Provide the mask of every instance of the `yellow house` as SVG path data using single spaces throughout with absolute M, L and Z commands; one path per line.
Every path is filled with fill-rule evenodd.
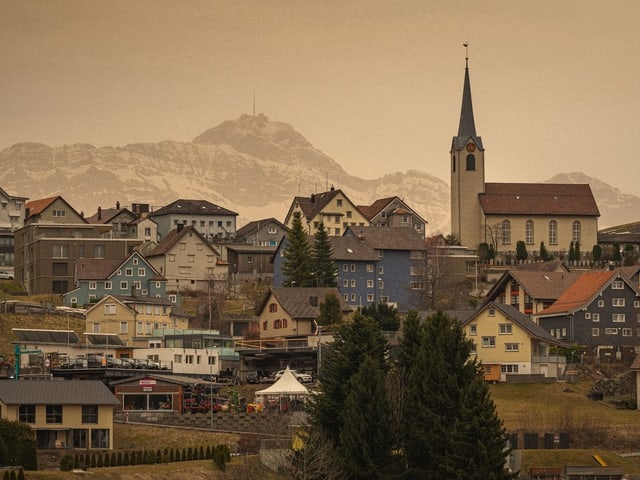
M 87 333 L 113 334 L 117 335 L 125 346 L 136 347 L 149 347 L 149 340 L 154 338 L 154 331 L 165 329 L 187 329 L 189 321 L 188 315 L 168 299 L 152 297 L 128 297 L 112 295 L 107 295 L 90 308 L 86 312 Z
M 40 381 L 7 380 L 0 382 L 0 417 L 10 421 L 19 421 L 30 425 L 35 432 L 38 449 L 68 448 L 87 449 L 113 449 L 113 410 L 120 403 L 102 381 L 89 380 L 62 380 Z
M 477 311 L 462 324 L 466 336 L 473 341 L 473 354 L 485 369 L 485 380 L 495 382 L 508 380 L 507 375 L 524 375 L 541 378 L 556 378 L 562 375 L 566 361 L 564 357 L 550 356 L 550 346 L 563 344 L 512 306 L 494 302 L 489 302 Z
M 308 233 L 313 236 L 322 222 L 329 236 L 342 236 L 349 226 L 370 226 L 371 222 L 347 196 L 340 190 L 332 186 L 330 191 L 312 194 L 308 197 L 295 197 L 286 216 L 284 224 L 289 228 L 293 226 L 294 213 L 299 212 L 302 223 Z
M 341 304 L 343 313 L 346 312 L 342 297 L 337 288 L 271 288 L 258 310 L 258 314 L 260 329 L 260 339 L 294 337 L 315 335 L 316 331 L 314 323 L 317 319 L 320 312 L 319 307 L 327 295 L 332 294 L 338 298 Z

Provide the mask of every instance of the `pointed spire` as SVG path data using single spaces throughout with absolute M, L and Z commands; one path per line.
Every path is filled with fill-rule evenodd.
M 465 61 L 465 72 L 461 110 L 459 126 L 457 135 L 454 139 L 454 144 L 455 148 L 459 149 L 464 147 L 471 137 L 479 150 L 483 150 L 482 142 L 481 138 L 477 136 L 473 111 L 471 91 L 469 75 L 468 56 L 468 43 L 463 44 L 466 50 Z

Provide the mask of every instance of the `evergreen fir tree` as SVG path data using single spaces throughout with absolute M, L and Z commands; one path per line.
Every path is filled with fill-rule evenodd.
M 568 255 L 568 260 L 571 262 L 575 261 L 575 257 L 574 242 L 572 241 L 571 240 Z
M 544 262 L 549 261 L 550 259 L 550 257 L 544 242 L 541 242 L 540 247 L 540 259 Z
M 373 480 L 390 478 L 390 474 L 397 471 L 392 453 L 393 441 L 391 411 L 385 380 L 385 372 L 378 361 L 366 355 L 357 371 L 349 380 L 347 394 L 341 414 L 343 418 L 343 425 L 339 435 L 339 452 L 345 472 L 350 480 Z
M 579 241 L 576 241 L 574 247 L 574 258 L 576 261 L 580 261 L 581 259 L 580 245 Z
M 516 244 L 516 258 L 521 261 L 525 261 L 528 257 L 528 253 L 526 247 L 525 242 L 521 240 L 518 240 Z
M 293 217 L 292 226 L 288 233 L 286 246 L 283 253 L 284 259 L 282 270 L 284 277 L 283 285 L 286 287 L 306 287 L 315 286 L 315 281 L 312 275 L 311 248 L 308 242 L 307 237 L 302 224 L 300 212 L 294 212 Z
M 400 326 L 400 318 L 397 309 L 384 303 L 375 303 L 364 307 L 361 310 L 362 315 L 371 317 L 379 324 L 383 331 L 397 331 Z
M 316 283 L 312 286 L 323 287 L 337 287 L 338 270 L 333 260 L 333 254 L 332 245 L 323 223 L 321 221 L 314 236 L 314 243 L 312 249 L 312 272 Z
M 470 361 L 471 344 L 458 323 L 440 312 L 426 319 L 425 324 L 417 325 L 415 319 L 408 322 L 400 348 L 399 369 L 405 375 L 407 388 L 404 403 L 411 406 L 410 410 L 404 408 L 401 434 L 410 478 L 485 479 L 507 479 L 512 477 L 504 471 L 506 436 L 475 361 Z M 474 472 L 482 472 L 478 477 Z

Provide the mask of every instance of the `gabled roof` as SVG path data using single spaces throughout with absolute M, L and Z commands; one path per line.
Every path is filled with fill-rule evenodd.
M 143 375 L 116 380 L 110 382 L 110 385 L 118 385 L 130 383 L 139 383 L 140 381 L 145 379 L 158 380 L 169 383 L 187 386 L 188 385 L 210 385 L 213 387 L 219 386 L 210 381 L 197 378 L 178 375 L 149 374 Z
M 288 219 L 294 206 L 297 204 L 300 208 L 305 219 L 309 221 L 316 217 L 334 198 L 340 194 L 351 203 L 346 194 L 339 189 L 336 189 L 332 186 L 330 190 L 326 192 L 312 194 L 306 197 L 298 196 L 294 197 L 291 207 L 287 216 Z M 357 208 L 354 204 L 354 208 L 357 209 Z
M 561 345 L 563 342 L 552 336 L 544 329 L 531 320 L 528 315 L 522 313 L 512 306 L 496 302 L 490 302 L 477 311 L 462 324 L 464 326 L 473 321 L 483 312 L 490 308 L 494 308 L 500 311 L 508 318 L 529 334 L 531 337 L 551 343 Z
M 613 270 L 597 270 L 583 273 L 580 278 L 559 297 L 552 305 L 545 309 L 536 316 L 540 317 L 551 316 L 561 314 L 570 314 L 587 306 L 614 280 L 618 278 L 624 280 L 632 289 L 637 290 L 621 272 Z
M 502 275 L 502 276 L 491 289 L 487 295 L 488 298 L 494 298 L 498 293 L 507 283 L 511 279 L 520 285 L 527 294 L 532 298 L 536 300 L 553 300 L 557 299 L 574 283 L 582 276 L 582 272 L 547 272 L 531 271 L 509 270 Z
M 121 260 L 113 259 L 103 259 L 83 258 L 77 260 L 76 267 L 76 280 L 103 280 L 108 278 L 117 268 L 122 262 Z
M 6 200 L 20 200 L 24 201 L 28 200 L 28 197 L 21 197 L 10 195 L 4 190 L 5 189 L 0 188 L 0 195 L 8 199 Z
M 218 253 L 215 249 L 197 229 L 190 225 L 172 230 L 150 253 L 145 256 L 149 257 L 167 254 L 184 236 L 191 234 L 196 235 L 214 254 L 218 255 Z
M 482 209 L 485 215 L 542 215 L 601 216 L 589 184 L 510 183 L 485 183 L 485 192 L 478 195 Z
M 271 223 L 275 224 L 279 227 L 284 231 L 288 230 L 286 226 L 278 220 L 272 217 L 265 219 L 252 221 L 240 228 L 236 230 L 236 238 L 240 238 L 248 236 L 256 232 L 262 227 Z
M 89 222 L 87 223 L 105 224 L 111 223 L 114 218 L 123 213 L 128 214 L 131 218 L 130 223 L 133 223 L 138 220 L 139 216 L 135 214 L 126 208 L 100 208 L 99 211 L 90 217 L 85 219 Z
M 370 221 L 384 210 L 395 201 L 399 201 L 402 206 L 394 210 L 392 214 L 414 214 L 418 219 L 426 224 L 429 223 L 425 220 L 412 209 L 398 196 L 393 196 L 376 200 L 370 205 L 358 205 L 357 207 L 364 216 Z
M 55 201 L 59 199 L 66 204 L 69 209 L 75 213 L 78 217 L 82 217 L 63 197 L 59 196 L 55 196 L 51 197 L 46 198 L 33 200 L 26 203 L 25 207 L 28 212 L 28 216 L 26 216 L 25 221 L 35 216 L 39 215 L 52 205 Z M 82 220 L 86 223 L 89 223 L 83 218 Z
M 340 300 L 342 311 L 347 311 L 341 295 L 337 288 L 318 288 L 314 287 L 306 288 L 298 287 L 294 288 L 278 287 L 280 288 L 273 287 L 266 294 L 262 303 L 258 309 L 258 314 L 263 311 L 269 302 L 272 295 L 285 312 L 286 312 L 294 319 L 316 319 L 319 314 L 319 306 L 324 300 L 327 295 L 333 294 Z M 316 301 L 316 306 L 311 304 L 314 297 Z
M 373 262 L 379 260 L 379 255 L 369 238 L 363 235 L 362 237 L 350 235 L 344 236 L 338 237 L 328 237 L 333 252 L 332 259 L 335 261 L 360 261 Z M 313 245 L 313 236 L 310 240 L 310 245 Z
M 372 245 L 376 250 L 404 250 L 411 251 L 426 250 L 426 246 L 423 235 L 411 228 L 401 227 L 390 227 L 386 228 L 354 226 L 349 226 L 343 236 L 349 236 L 362 237 Z
M 42 381 L 8 380 L 0 382 L 0 401 L 7 405 L 30 404 L 93 405 L 118 405 L 119 402 L 102 381 L 94 380 L 58 380 Z
M 149 214 L 149 217 L 171 214 L 207 215 L 230 215 L 237 216 L 237 213 L 204 200 L 199 200 L 179 199 Z

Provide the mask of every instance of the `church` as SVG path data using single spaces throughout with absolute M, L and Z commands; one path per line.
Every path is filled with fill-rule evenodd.
M 466 57 L 462 104 L 458 132 L 453 138 L 450 153 L 451 187 L 451 234 L 464 246 L 476 250 L 481 243 L 492 244 L 499 255 L 515 254 L 517 241 L 524 241 L 529 255 L 539 251 L 542 242 L 549 253 L 556 254 L 569 251 L 571 242 L 579 243 L 581 253 L 590 252 L 597 243 L 598 219 L 600 214 L 589 184 L 509 183 L 489 183 L 485 181 L 485 147 L 480 136 L 476 134 L 469 75 L 468 59 Z

